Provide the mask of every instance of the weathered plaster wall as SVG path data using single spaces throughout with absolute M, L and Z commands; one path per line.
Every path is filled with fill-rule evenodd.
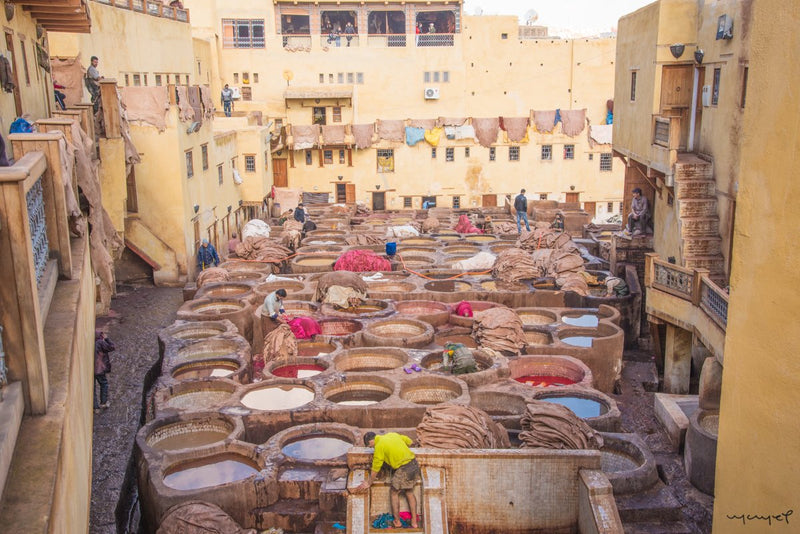
M 110 217 L 115 228 L 119 233 L 124 230 L 125 217 L 127 212 L 126 197 L 127 199 L 125 150 L 122 138 L 116 138 L 110 139 L 101 137 L 98 142 L 101 163 L 99 175 L 102 194 L 103 205 Z
M 763 532 L 769 530 L 792 530 L 793 516 L 788 524 L 775 516 L 797 509 L 797 496 L 800 492 L 800 428 L 795 417 L 800 409 L 800 332 L 796 323 L 796 310 L 800 304 L 798 264 L 800 253 L 792 244 L 800 221 L 794 201 L 800 193 L 795 171 L 800 163 L 800 129 L 797 124 L 800 106 L 795 87 L 800 75 L 800 66 L 790 51 L 800 50 L 800 13 L 792 4 L 776 0 L 753 1 L 753 13 L 749 27 L 751 43 L 748 97 L 743 119 L 741 155 L 732 269 L 717 461 L 714 518 L 714 533 Z M 773 516 L 769 527 L 765 516 Z

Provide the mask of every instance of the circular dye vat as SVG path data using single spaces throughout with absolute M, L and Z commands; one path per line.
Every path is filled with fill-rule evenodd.
M 404 293 L 412 291 L 416 289 L 416 287 L 413 283 L 397 281 L 398 282 L 385 282 L 369 283 L 368 286 L 370 294 L 374 292 L 399 293 Z
M 543 332 L 529 330 L 524 332 L 526 340 L 529 344 L 536 345 L 548 345 L 552 344 L 552 340 L 550 334 Z
M 613 450 L 607 450 L 601 449 L 601 470 L 606 473 L 614 473 L 632 471 L 639 467 L 639 463 L 633 458 L 625 454 L 621 451 Z
M 287 365 L 275 368 L 270 372 L 275 376 L 286 378 L 307 378 L 318 375 L 326 369 L 322 366 L 314 364 L 305 364 L 303 365 Z
M 182 410 L 200 411 L 211 408 L 226 400 L 230 395 L 232 391 L 225 390 L 205 389 L 200 390 L 192 390 L 182 393 L 177 394 L 169 399 L 165 402 L 166 407 Z
M 542 398 L 543 401 L 562 405 L 567 407 L 577 416 L 583 419 L 597 417 L 603 414 L 606 410 L 604 405 L 596 400 L 579 397 L 550 397 L 548 398 Z
M 240 297 L 249 293 L 254 289 L 248 284 L 240 282 L 221 282 L 223 283 L 211 284 L 206 285 L 199 289 L 196 295 L 196 298 L 204 297 L 217 298 L 233 298 Z
M 439 234 L 434 237 L 438 240 L 446 242 L 455 241 L 460 239 L 460 236 L 456 234 Z
M 589 336 L 567 336 L 569 337 L 560 338 L 562 342 L 569 345 L 579 347 L 585 347 L 587 348 L 592 346 L 592 342 L 593 338 Z
M 703 417 L 698 419 L 700 426 L 704 431 L 714 436 L 718 436 L 719 422 L 719 414 L 708 414 Z
M 367 348 L 355 348 L 343 352 L 334 358 L 334 362 L 335 366 L 338 371 L 349 372 L 373 372 L 398 368 L 404 365 L 408 362 L 408 357 L 406 352 L 400 349 L 394 348 L 382 348 L 379 350 Z
M 328 343 L 310 342 L 298 342 L 298 357 L 321 356 L 327 355 L 336 350 L 336 346 Z
M 497 240 L 497 236 L 492 235 L 471 234 L 471 235 L 464 236 L 466 240 L 474 242 L 488 242 Z
M 306 387 L 297 385 L 285 385 L 281 386 L 273 386 L 257 389 L 246 394 L 242 397 L 241 404 L 249 408 L 266 411 L 270 411 L 290 409 L 299 407 L 309 403 L 314 399 L 314 391 Z
M 402 399 L 412 403 L 423 405 L 432 405 L 447 402 L 457 398 L 462 394 L 461 386 L 457 383 L 448 379 L 441 378 L 433 379 L 430 377 L 416 379 L 403 383 L 399 394 Z
M 218 301 L 214 302 L 211 302 L 199 304 L 191 307 L 189 311 L 193 313 L 208 315 L 217 315 L 240 311 L 245 307 L 245 304 L 237 301 Z
M 259 472 L 256 465 L 241 456 L 231 454 L 216 456 L 185 464 L 164 476 L 164 484 L 169 487 L 178 490 L 186 491 L 216 486 L 245 479 Z
M 391 392 L 376 390 L 351 390 L 344 391 L 328 396 L 327 400 L 342 406 L 360 406 L 376 404 L 384 400 L 390 396 Z
M 435 239 L 431 238 L 409 238 L 401 240 L 401 245 L 430 245 L 435 244 Z
M 502 281 L 493 280 L 481 282 L 481 286 L 484 290 L 491 291 L 521 291 L 527 289 L 527 286 L 521 283 L 517 282 L 508 282 Z
M 338 320 L 335 319 L 331 320 L 323 320 L 319 322 L 322 335 L 329 336 L 347 336 L 360 331 L 362 327 L 361 324 L 356 321 L 348 320 Z
M 439 334 L 435 336 L 435 341 L 437 345 L 443 346 L 447 343 L 459 343 L 469 348 L 477 348 L 477 343 L 470 335 L 466 334 L 453 335 L 443 334 Z
M 337 458 L 345 454 L 354 444 L 337 437 L 324 436 L 322 437 L 309 437 L 292 442 L 284 446 L 281 450 L 287 456 L 302 460 L 324 460 Z
M 452 245 L 446 247 L 444 251 L 447 254 L 476 254 L 481 250 L 477 247 L 471 246 L 466 246 Z
M 471 289 L 471 285 L 468 283 L 460 281 L 448 280 L 441 280 L 439 281 L 435 281 L 427 282 L 424 286 L 425 289 L 437 292 L 456 292 L 467 291 Z
M 546 375 L 527 375 L 515 378 L 516 381 L 534 387 L 550 387 L 571 385 L 576 383 L 575 381 L 567 377 Z
M 203 341 L 186 346 L 178 350 L 175 357 L 179 360 L 190 360 L 194 361 L 199 360 L 211 360 L 228 355 L 236 355 L 239 351 L 243 349 L 242 344 L 236 341 L 227 339 L 217 339 L 213 340 Z
M 193 323 L 182 325 L 170 330 L 168 335 L 176 339 L 193 340 L 206 339 L 226 332 L 227 328 L 223 325 L 207 322 Z
M 406 266 L 415 267 L 424 267 L 429 266 L 435 263 L 435 259 L 428 257 L 423 256 L 419 256 L 405 255 L 401 254 L 401 263 Z
M 333 256 L 325 255 L 321 255 L 316 257 L 312 256 L 301 257 L 293 261 L 298 265 L 310 267 L 318 267 L 329 266 L 333 265 L 338 258 Z
M 157 450 L 169 450 L 190 449 L 202 447 L 227 439 L 233 429 L 233 425 L 221 420 L 198 420 L 196 421 L 184 421 L 159 427 L 148 436 L 146 441 L 149 446 Z
M 232 376 L 239 368 L 239 362 L 232 360 L 224 360 L 214 361 L 192 362 L 178 366 L 172 373 L 173 378 L 177 380 L 184 380 L 208 378 L 222 378 Z
M 555 315 L 551 315 L 543 313 L 529 312 L 517 310 L 517 314 L 524 325 L 547 325 L 553 323 L 556 319 Z
M 594 327 L 598 326 L 599 322 L 597 315 L 591 314 L 585 314 L 577 316 L 562 316 L 562 322 L 569 325 L 581 327 Z

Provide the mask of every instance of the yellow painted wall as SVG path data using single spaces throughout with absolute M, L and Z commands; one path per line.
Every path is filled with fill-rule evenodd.
M 99 149 L 101 166 L 99 174 L 103 205 L 110 217 L 115 229 L 119 232 L 123 232 L 127 207 L 126 202 L 127 193 L 126 178 L 125 150 L 123 140 L 119 138 L 110 139 L 99 138 Z
M 800 161 L 800 131 L 797 127 L 800 103 L 795 87 L 800 76 L 800 67 L 791 51 L 800 50 L 800 14 L 794 5 L 778 0 L 755 0 L 751 21 L 734 27 L 748 30 L 751 38 L 749 83 L 742 132 L 742 152 L 738 177 L 739 186 L 731 279 L 732 291 L 730 297 L 716 473 L 716 499 L 714 509 L 714 532 L 719 534 L 775 531 L 788 532 L 796 530 L 797 496 L 800 492 L 800 426 L 796 422 L 800 406 L 800 330 L 795 322 L 800 304 L 798 264 L 800 253 L 794 245 L 800 217 L 794 201 L 800 194 L 796 173 Z M 773 518 L 771 528 L 764 519 L 741 519 L 741 515 L 777 516 L 794 509 L 788 525 Z
M 83 66 L 88 68 L 90 56 L 96 55 L 100 61 L 98 69 L 105 78 L 116 78 L 119 85 L 125 85 L 125 74 L 128 74 L 129 85 L 133 85 L 133 73 L 140 73 L 142 85 L 156 86 L 155 74 L 161 72 L 163 85 L 167 83 L 165 75 L 170 74 L 170 82 L 174 82 L 174 74 L 180 74 L 181 83 L 185 83 L 185 77 L 189 74 L 189 83 L 196 84 L 196 71 L 190 24 L 157 17 L 91 1 L 92 30 L 90 34 L 50 33 L 51 55 L 63 57 L 74 57 L 80 54 Z M 147 73 L 147 83 L 143 82 Z
M 51 76 L 39 66 L 34 43 L 43 41 L 36 39 L 36 23 L 20 6 L 16 6 L 14 18 L 9 22 L 3 16 L 4 28 L 11 31 L 13 46 L 13 54 L 16 60 L 18 84 L 20 92 L 22 108 L 22 113 L 30 113 L 33 122 L 38 119 L 47 118 L 54 103 Z M 13 94 L 0 90 L 0 129 L 5 135 L 9 130 L 10 125 L 18 117 Z M 10 62 L 12 54 L 7 48 L 5 38 L 0 43 L 0 51 Z M 25 72 L 25 63 L 27 63 L 27 78 Z M 22 52 L 23 48 L 25 52 L 24 57 Z

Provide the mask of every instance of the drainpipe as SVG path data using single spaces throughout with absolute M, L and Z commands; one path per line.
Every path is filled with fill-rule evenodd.
M 690 112 L 690 121 L 687 145 L 687 151 L 692 153 L 694 146 L 694 137 L 696 122 L 696 106 L 698 94 L 699 72 L 698 68 L 695 65 L 693 75 L 693 88 Z

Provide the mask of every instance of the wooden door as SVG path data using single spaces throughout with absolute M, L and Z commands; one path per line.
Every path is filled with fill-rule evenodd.
M 690 117 L 693 75 L 693 65 L 664 65 L 662 69 L 662 78 L 660 112 L 661 116 L 679 116 L 681 120 L 681 138 L 679 146 L 684 149 L 687 145 Z
M 579 199 L 580 192 L 576 193 L 570 192 L 571 193 L 566 193 L 566 198 L 565 202 L 568 203 L 576 203 L 580 202 Z
M 345 200 L 346 204 L 355 204 L 356 200 L 355 184 L 351 183 L 345 183 Z
M 273 183 L 275 187 L 288 187 L 287 159 L 281 159 L 273 158 Z
M 126 203 L 128 212 L 134 213 L 138 212 L 138 199 L 135 178 L 135 166 L 131 165 L 130 171 L 126 178 L 126 186 L 127 194 Z
M 596 214 L 596 202 L 584 202 L 583 204 L 583 208 L 585 212 L 589 214 L 592 218 L 594 218 Z
M 8 53 L 9 53 L 12 70 L 12 80 L 14 85 L 13 92 L 16 112 L 16 116 L 20 117 L 23 113 L 19 83 L 17 74 L 18 70 L 16 60 L 16 56 L 14 52 L 13 38 L 11 33 L 6 32 L 5 36 Z
M 482 207 L 497 207 L 497 194 L 483 194 L 482 197 Z
M 335 203 L 347 203 L 346 190 L 346 184 L 342 183 L 336 183 L 336 194 Z
M 385 192 L 372 192 L 372 207 L 373 211 L 385 211 Z

